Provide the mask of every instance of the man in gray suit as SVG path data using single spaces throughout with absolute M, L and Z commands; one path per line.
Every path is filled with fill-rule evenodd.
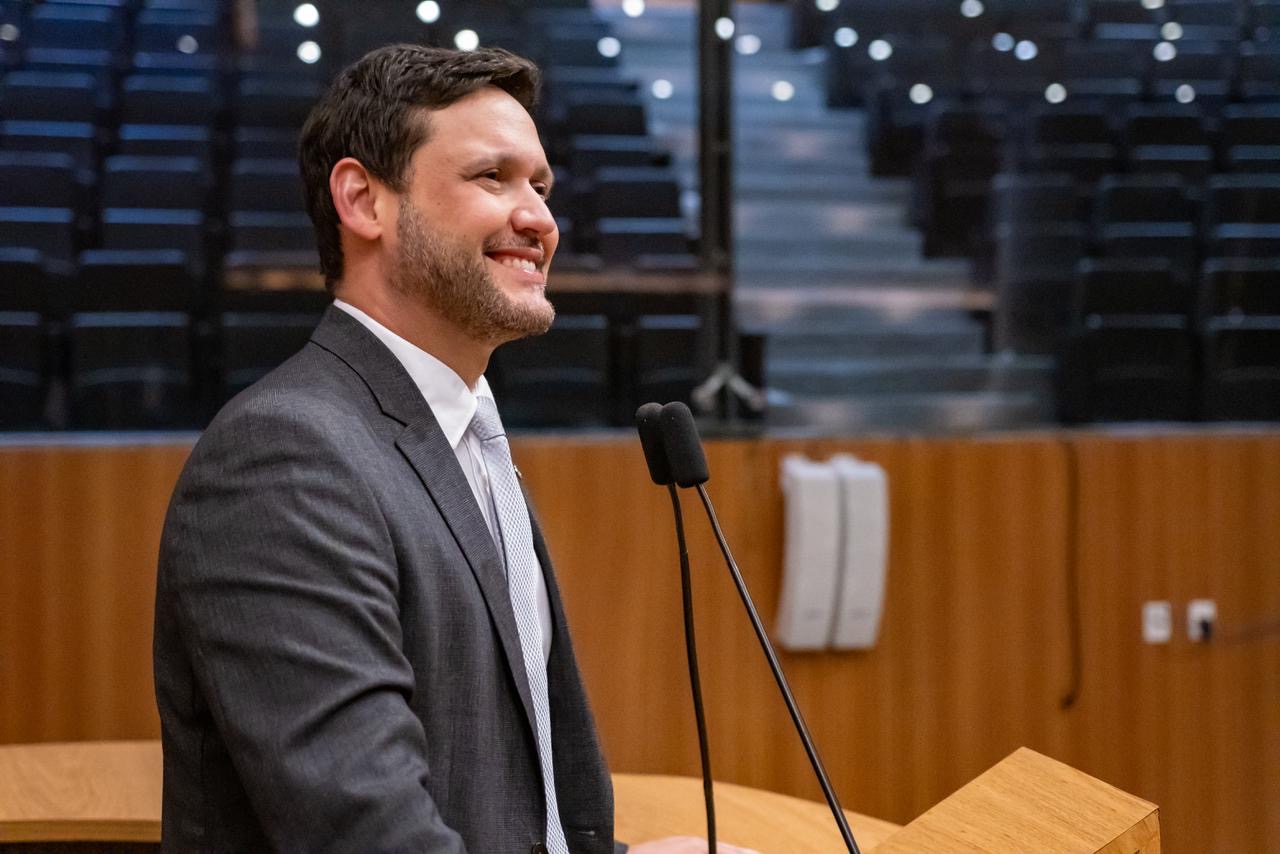
M 335 300 L 304 350 L 223 409 L 198 442 L 175 490 L 162 538 L 156 607 L 155 672 L 164 743 L 163 847 L 173 851 L 335 851 L 614 852 L 612 794 L 545 545 L 522 500 L 483 371 L 496 345 L 547 330 L 555 314 L 543 291 L 559 235 L 546 203 L 553 179 L 530 115 L 539 77 L 530 62 L 500 50 L 461 52 L 402 45 L 376 50 L 340 75 L 304 127 L 299 157 L 324 272 Z M 633 852 L 705 850 L 705 843 L 684 839 L 635 846 Z

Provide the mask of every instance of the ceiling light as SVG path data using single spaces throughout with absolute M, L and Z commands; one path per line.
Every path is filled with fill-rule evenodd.
M 999 32 L 992 36 L 992 45 L 994 49 L 1000 52 L 1008 52 L 1014 49 L 1015 45 L 1015 39 L 1009 33 Z
M 1153 49 L 1153 55 L 1156 60 L 1160 62 L 1169 62 L 1177 56 L 1177 49 L 1171 42 L 1163 41 L 1157 44 Z
M 733 20 L 727 17 L 718 17 L 714 23 L 714 30 L 717 36 L 722 40 L 726 41 L 732 38 L 736 28 Z
M 774 83 L 771 88 L 771 93 L 774 98 L 781 102 L 790 101 L 794 96 L 795 92 L 795 88 L 790 82 L 783 80 L 779 80 Z
M 1192 103 L 1196 97 L 1196 92 L 1193 86 L 1186 84 L 1180 84 L 1175 91 L 1175 98 L 1179 103 L 1184 104 Z
M 1163 24 L 1160 31 L 1163 38 L 1168 41 L 1175 41 L 1183 37 L 1184 32 L 1181 24 L 1175 21 L 1170 21 Z
M 908 94 L 909 99 L 915 104 L 920 105 L 927 104 L 933 99 L 934 95 L 932 88 L 924 83 L 917 83 L 910 88 Z
M 315 41 L 305 41 L 298 45 L 297 52 L 298 59 L 307 64 L 313 64 L 319 61 L 321 57 L 321 48 Z
M 975 18 L 981 16 L 985 10 L 983 3 L 978 0 L 963 0 L 960 6 L 960 11 L 963 16 L 967 18 Z
M 740 55 L 753 55 L 759 52 L 762 46 L 762 42 L 760 38 L 753 34 L 748 33 L 738 36 L 735 42 L 736 49 Z
M 457 32 L 454 38 L 454 43 L 457 48 L 464 51 L 471 51 L 476 49 L 479 45 L 480 40 L 478 35 L 474 30 L 468 29 L 464 29 Z
M 441 13 L 439 3 L 434 0 L 424 0 L 416 6 L 416 16 L 422 23 L 431 24 L 439 20 Z
M 844 48 L 848 48 L 854 46 L 857 42 L 859 37 L 857 31 L 850 27 L 840 27 L 834 33 L 834 40 L 837 46 Z
M 317 7 L 311 3 L 303 3 L 296 7 L 293 14 L 293 19 L 300 27 L 310 28 L 316 26 L 319 22 L 320 16 Z
M 672 97 L 674 90 L 673 84 L 669 80 L 663 79 L 658 79 L 653 81 L 651 91 L 654 98 L 661 100 L 665 100 Z
M 839 6 L 840 0 L 815 0 L 815 5 L 818 10 L 824 12 L 830 12 L 835 10 Z
M 882 39 L 878 39 L 871 42 L 868 47 L 868 54 L 873 61 L 883 61 L 892 56 L 893 50 L 892 45 L 888 42 Z
M 645 10 L 645 0 L 623 0 L 622 5 L 622 10 L 626 16 L 634 18 L 641 16 Z
M 1028 40 L 1018 41 L 1014 49 L 1014 54 L 1017 59 L 1023 61 L 1030 61 L 1038 56 L 1038 46 L 1033 42 Z
M 621 49 L 621 42 L 615 37 L 607 36 L 599 39 L 597 43 L 597 50 L 603 57 L 612 58 L 619 56 Z
M 1044 95 L 1046 101 L 1052 104 L 1062 104 L 1066 99 L 1068 94 L 1065 86 L 1059 83 L 1052 83 L 1046 89 Z

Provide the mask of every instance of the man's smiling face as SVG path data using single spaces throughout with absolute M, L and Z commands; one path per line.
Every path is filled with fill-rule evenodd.
M 546 202 L 553 178 L 531 117 L 515 99 L 497 87 L 486 87 L 428 115 L 428 140 L 413 153 L 406 176 L 407 188 L 400 199 L 391 272 L 392 287 L 423 302 L 473 339 L 490 345 L 547 331 L 555 313 L 545 294 L 547 272 L 560 236 Z

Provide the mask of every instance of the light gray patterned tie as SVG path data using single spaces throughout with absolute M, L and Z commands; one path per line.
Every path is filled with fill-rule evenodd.
M 501 535 L 500 551 L 504 553 L 507 570 L 509 595 L 516 621 L 524 664 L 533 704 L 547 815 L 546 828 L 546 843 L 551 854 L 568 854 L 568 848 L 559 816 L 555 789 L 546 666 L 543 655 L 542 630 L 538 615 L 536 595 L 537 573 L 541 571 L 533 546 L 529 513 L 515 473 L 508 443 L 495 405 L 491 397 L 477 396 L 478 407 L 470 426 L 481 442 Z

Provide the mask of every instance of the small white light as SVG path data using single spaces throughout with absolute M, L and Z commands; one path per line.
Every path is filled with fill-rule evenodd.
M 1038 47 L 1034 42 L 1027 40 L 1023 40 L 1016 43 L 1014 50 L 1014 54 L 1017 59 L 1023 61 L 1029 61 L 1038 57 Z
M 1165 6 L 1165 0 L 1141 0 L 1141 5 L 1148 10 L 1157 10 Z
M 441 10 L 439 4 L 436 0 L 424 0 L 416 6 L 416 16 L 422 23 L 431 24 L 439 20 L 441 14 Z
M 960 11 L 963 16 L 967 18 L 975 18 L 980 16 L 985 12 L 985 8 L 983 4 L 980 0 L 963 0 L 960 6 Z
M 597 50 L 603 57 L 610 58 L 616 58 L 621 52 L 621 42 L 616 38 L 611 36 L 607 36 L 599 39 L 597 43 Z
M 625 15 L 634 18 L 641 16 L 645 11 L 645 0 L 623 0 L 622 5 L 622 9 Z
M 836 45 L 842 48 L 848 48 L 854 46 L 857 42 L 859 37 L 857 31 L 850 27 L 839 27 L 834 33 L 834 40 Z
M 307 64 L 313 64 L 319 61 L 321 57 L 321 48 L 315 41 L 304 41 L 297 47 L 297 55 L 298 59 Z
M 304 3 L 297 6 L 294 11 L 293 16 L 294 21 L 300 26 L 307 28 L 315 27 L 319 22 L 320 18 L 318 7 L 311 3 Z
M 999 32 L 992 37 L 992 45 L 994 49 L 1000 52 L 1008 52 L 1014 49 L 1015 45 L 1015 39 L 1009 33 Z
M 734 21 L 727 17 L 718 17 L 714 23 L 714 30 L 717 36 L 723 41 L 727 41 L 733 37 L 736 27 Z
M 669 80 L 663 79 L 655 79 L 652 84 L 651 89 L 653 97 L 660 100 L 665 100 L 672 97 L 674 90 L 673 84 Z
M 824 12 L 830 12 L 835 10 L 839 6 L 840 0 L 815 0 L 815 5 L 818 10 Z
M 1184 32 L 1181 24 L 1175 21 L 1170 21 L 1163 24 L 1160 31 L 1163 38 L 1168 41 L 1175 41 L 1183 37 Z
M 15 25 L 11 23 L 6 23 L 0 26 L 0 41 L 9 42 L 14 42 L 19 38 L 20 32 L 19 28 Z
M 1063 103 L 1066 99 L 1068 94 L 1065 86 L 1059 83 L 1052 83 L 1046 89 L 1044 95 L 1045 99 L 1048 103 L 1055 104 Z
M 790 82 L 783 80 L 779 80 L 774 83 L 771 88 L 771 93 L 774 98 L 779 101 L 784 102 L 791 100 L 794 96 L 795 92 L 795 88 Z
M 933 90 L 928 85 L 921 83 L 917 83 L 910 87 L 908 94 L 909 99 L 914 103 L 918 105 L 928 104 L 934 96 Z
M 192 36 L 188 34 L 184 34 L 178 38 L 176 45 L 176 49 L 180 52 L 188 55 L 195 54 L 199 49 L 198 41 Z
M 1179 103 L 1184 104 L 1192 103 L 1196 97 L 1196 92 L 1193 86 L 1186 84 L 1180 84 L 1175 91 L 1175 98 Z
M 454 38 L 454 43 L 457 48 L 464 51 L 468 51 L 475 50 L 479 45 L 480 40 L 478 35 L 474 30 L 468 29 L 464 29 L 457 32 Z
M 753 34 L 747 33 L 737 37 L 735 44 L 737 52 L 742 55 L 752 55 L 756 54 L 761 50 L 762 42 L 760 38 Z
M 868 54 L 871 59 L 875 61 L 883 61 L 892 56 L 893 50 L 892 45 L 888 42 L 882 39 L 876 39 L 869 44 L 868 49 Z
M 1177 49 L 1171 42 L 1163 41 L 1157 44 L 1153 49 L 1153 55 L 1156 60 L 1160 62 L 1169 62 L 1177 56 Z

